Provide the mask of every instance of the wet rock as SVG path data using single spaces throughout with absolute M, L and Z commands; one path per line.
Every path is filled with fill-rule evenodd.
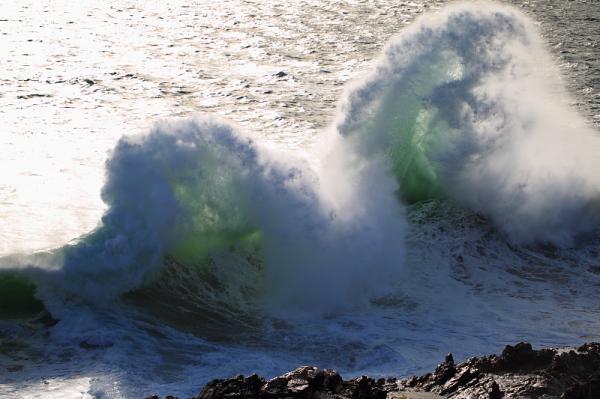
M 465 368 L 459 372 L 453 377 L 444 384 L 440 392 L 443 396 L 444 395 L 454 392 L 460 388 L 460 387 L 464 386 L 472 380 L 478 378 L 479 374 L 479 370 L 469 368 Z
M 222 398 L 256 398 L 260 397 L 261 389 L 265 382 L 265 380 L 255 374 L 245 378 L 241 375 L 240 375 L 232 379 L 222 380 L 214 380 L 206 386 L 197 398 L 211 399 Z
M 444 380 L 450 373 L 450 362 L 443 362 L 434 373 L 399 381 L 399 387 L 434 392 L 448 398 L 462 399 L 473 398 L 487 398 L 491 399 L 512 398 L 600 398 L 600 344 L 586 344 L 576 350 L 560 351 L 553 349 L 534 350 L 529 343 L 520 343 L 514 346 L 506 346 L 502 354 L 472 358 L 463 363 L 454 366 L 456 372 L 450 379 Z
M 332 370 L 320 370 L 314 367 L 304 366 L 286 374 L 267 381 L 257 376 L 253 376 L 246 378 L 242 376 L 227 380 L 215 380 L 208 384 L 196 398 L 201 399 L 234 398 L 259 398 L 263 399 L 288 398 L 335 398 L 370 399 L 385 399 L 388 392 L 397 385 L 392 382 L 388 383 L 383 379 L 375 380 L 365 376 L 352 380 L 344 381 L 338 373 Z
M 436 385 L 441 385 L 445 383 L 453 377 L 455 376 L 456 372 L 454 361 L 452 355 L 446 357 L 446 361 L 438 366 L 435 371 L 432 377 Z
M 576 383 L 567 389 L 561 397 L 561 399 L 585 399 L 600 398 L 600 374 L 596 374 L 588 378 L 586 381 L 582 382 Z
M 478 398 L 493 399 L 511 398 L 580 399 L 600 398 L 600 344 L 592 343 L 570 350 L 541 349 L 536 351 L 527 343 L 506 346 L 500 355 L 475 357 L 459 364 L 455 364 L 453 356 L 449 354 L 433 373 L 398 380 L 394 378 L 376 380 L 365 376 L 345 381 L 334 370 L 320 370 L 314 367 L 305 366 L 267 381 L 256 374 L 248 377 L 240 376 L 224 380 L 215 380 L 209 383 L 196 398 L 203 399 L 239 398 L 244 399 L 277 399 L 281 398 L 324 399 L 435 399 L 443 398 L 464 399 Z
M 279 377 L 273 379 L 266 382 L 263 391 L 267 396 L 277 397 L 284 396 L 298 397 L 313 391 L 322 390 L 325 372 L 321 371 L 314 367 L 305 366 Z
M 548 366 L 552 361 L 556 353 L 556 351 L 549 349 L 545 349 L 534 351 L 529 343 L 525 343 L 521 342 L 513 347 L 509 345 L 505 347 L 500 357 L 494 359 L 492 362 L 493 369 L 498 372 L 503 371 L 510 371 L 535 369 L 539 369 Z

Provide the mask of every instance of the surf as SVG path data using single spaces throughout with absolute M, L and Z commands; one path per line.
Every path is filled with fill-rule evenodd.
M 342 95 L 333 124 L 322 130 L 313 147 L 284 150 L 261 140 L 260 135 L 213 116 L 201 115 L 157 122 L 150 130 L 121 138 L 107 157 L 101 197 L 107 208 L 95 228 L 71 242 L 37 253 L 17 253 L 0 258 L 0 331 L 8 365 L 17 367 L 2 391 L 34 396 L 52 389 L 77 396 L 84 391 L 93 396 L 135 397 L 161 391 L 188 396 L 207 380 L 238 372 L 277 375 L 302 363 L 338 368 L 344 375 L 413 373 L 434 365 L 451 347 L 457 358 L 494 350 L 503 341 L 529 340 L 546 345 L 568 345 L 580 339 L 592 340 L 597 326 L 598 234 L 597 134 L 576 112 L 533 21 L 514 9 L 488 2 L 453 5 L 421 17 L 390 41 L 370 72 L 353 80 Z
M 600 169 L 600 137 L 570 106 L 571 100 L 565 91 L 553 60 L 547 53 L 539 32 L 530 19 L 515 9 L 485 2 L 450 6 L 437 14 L 424 15 L 389 43 L 370 74 L 349 85 L 341 101 L 335 129 L 349 140 L 366 156 L 385 154 L 389 161 L 389 168 L 400 184 L 399 197 L 409 204 L 436 198 L 447 198 L 491 219 L 510 241 L 521 244 L 548 242 L 561 246 L 570 246 L 578 235 L 594 230 L 600 220 L 600 179 L 595 171 Z
M 600 183 L 596 174 L 599 137 L 568 105 L 568 99 L 533 22 L 514 9 L 488 3 L 453 5 L 434 15 L 424 15 L 389 43 L 371 73 L 350 83 L 341 99 L 335 123 L 325 131 L 307 156 L 272 149 L 230 123 L 211 116 L 158 122 L 148 133 L 121 138 L 106 161 L 106 179 L 100 195 L 108 208 L 95 230 L 66 245 L 46 252 L 5 257 L 0 262 L 5 281 L 17 281 L 19 295 L 0 289 L 25 307 L 35 309 L 40 299 L 55 316 L 69 315 L 69 303 L 107 307 L 124 297 L 132 303 L 143 303 L 164 315 L 174 302 L 183 313 L 229 314 L 242 321 L 257 308 L 276 314 L 323 314 L 368 306 L 398 292 L 405 264 L 406 204 L 411 212 L 434 201 L 451 202 L 490 221 L 508 242 L 528 246 L 538 242 L 570 247 L 581 234 L 593 232 L 597 225 Z M 153 287 L 157 289 L 157 300 L 148 300 Z
M 402 241 L 404 225 L 401 205 L 395 201 L 392 188 L 376 199 L 342 207 L 331 204 L 319 196 L 319 178 L 301 159 L 285 158 L 257 144 L 248 136 L 229 124 L 210 117 L 199 117 L 193 119 L 158 123 L 148 134 L 121 139 L 106 162 L 106 181 L 101 194 L 108 208 L 96 229 L 68 245 L 43 253 L 3 258 L 3 269 L 24 276 L 38 286 L 36 295 L 43 299 L 53 314 L 64 314 L 66 310 L 60 308 L 65 301 L 89 303 L 103 306 L 164 276 L 161 272 L 167 264 L 194 271 L 195 275 L 220 287 L 218 303 L 226 303 L 239 309 L 251 302 L 273 310 L 293 308 L 323 311 L 365 303 L 369 298 L 386 292 L 386 282 L 401 269 L 403 248 Z M 353 294 L 358 291 L 365 293 L 364 299 Z M 357 189 L 366 183 L 356 180 Z M 52 307 L 54 303 L 61 304 L 57 310 Z

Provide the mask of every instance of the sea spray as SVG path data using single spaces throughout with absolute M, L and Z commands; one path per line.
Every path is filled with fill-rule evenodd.
M 595 228 L 599 218 L 598 137 L 569 107 L 559 79 L 532 23 L 517 11 L 489 3 L 452 6 L 420 19 L 389 44 L 371 75 L 350 85 L 340 103 L 340 115 L 331 134 L 323 134 L 315 168 L 298 156 L 270 151 L 224 121 L 207 118 L 159 123 L 146 135 L 121 139 L 107 162 L 106 182 L 101 195 L 108 207 L 98 228 L 76 241 L 51 252 L 2 259 L 2 268 L 34 280 L 40 296 L 106 303 L 159 278 L 166 263 L 198 271 L 199 275 L 218 282 L 227 300 L 243 303 L 256 300 L 273 308 L 295 306 L 306 309 L 334 309 L 356 304 L 390 291 L 403 264 L 404 209 L 394 194 L 409 203 L 435 198 L 449 198 L 488 216 L 511 241 L 525 243 L 543 241 L 569 245 L 577 234 Z
M 117 144 L 106 164 L 106 181 L 101 195 L 108 208 L 97 228 L 74 242 L 51 252 L 22 258 L 4 258 L 3 263 L 33 278 L 39 286 L 38 294 L 44 298 L 54 297 L 97 304 L 107 304 L 123 294 L 156 280 L 167 261 L 195 270 L 208 279 L 216 280 L 223 289 L 222 298 L 235 298 L 238 302 L 255 301 L 274 310 L 291 307 L 313 311 L 328 311 L 366 303 L 370 298 L 388 293 L 396 280 L 402 264 L 404 219 L 401 207 L 393 195 L 395 184 L 374 161 L 364 161 L 359 173 L 336 168 L 337 179 L 349 181 L 354 193 L 346 192 L 345 206 L 334 204 L 323 196 L 323 180 L 302 161 L 270 151 L 226 123 L 208 117 L 158 123 L 147 135 L 123 137 Z M 389 189 L 381 189 L 383 181 L 391 185 Z
M 370 75 L 350 85 L 342 99 L 336 128 L 366 157 L 385 154 L 391 163 L 389 167 L 400 183 L 400 197 L 410 203 L 435 198 L 450 198 L 489 217 L 513 242 L 549 241 L 559 245 L 569 245 L 578 234 L 595 228 L 600 220 L 600 156 L 600 137 L 569 107 L 569 99 L 560 86 L 560 80 L 532 22 L 518 11 L 491 2 L 450 6 L 437 13 L 423 16 L 387 45 L 383 55 Z
M 338 135 L 335 129 L 314 170 L 288 153 L 271 153 L 227 123 L 204 119 L 162 123 L 147 135 L 121 141 L 107 170 L 124 177 L 117 187 L 105 190 L 104 197 L 141 231 L 121 225 L 108 216 L 96 231 L 53 253 L 0 259 L 0 267 L 20 276 L 0 280 L 0 290 L 18 302 L 15 311 L 39 311 L 39 303 L 30 300 L 36 281 L 38 294 L 60 323 L 49 329 L 23 327 L 20 322 L 0 321 L 4 353 L 0 355 L 6 383 L 0 385 L 0 396 L 43 397 L 51 391 L 66 397 L 145 397 L 153 393 L 192 397 L 206 381 L 240 373 L 274 376 L 297 367 L 299 363 L 336 368 L 345 376 L 414 374 L 433 367 L 451 347 L 457 358 L 497 351 L 503 343 L 514 343 L 524 338 L 545 346 L 567 345 L 598 338 L 598 234 L 589 243 L 572 249 L 515 245 L 496 233 L 487 220 L 471 210 L 453 186 L 441 176 L 436 153 L 463 134 L 454 122 L 428 123 L 438 114 L 418 111 L 423 99 L 408 92 L 398 101 L 416 111 L 415 152 L 405 158 L 400 134 L 390 147 L 379 135 L 369 135 L 371 147 L 359 134 Z M 453 79 L 463 73 L 451 51 L 432 53 L 411 87 L 418 91 L 438 83 L 423 83 L 438 72 Z M 328 317 L 316 317 L 321 310 L 346 309 L 388 290 L 399 279 L 403 280 L 395 295 L 380 298 L 360 311 L 326 313 Z M 408 209 L 407 260 L 403 263 L 403 210 L 393 193 L 399 189 L 399 196 L 413 203 Z M 277 309 L 281 318 L 258 313 L 247 316 L 243 303 Z M 110 106 L 111 118 L 131 117 L 131 108 L 119 100 Z M 210 86 L 197 87 L 198 93 L 160 93 L 165 106 L 181 96 L 197 97 Z M 143 110 L 147 104 L 129 84 L 119 87 Z M 201 56 L 201 67 L 222 86 L 223 76 Z M 136 48 L 161 57 L 169 54 L 136 39 Z M 555 15 L 538 2 L 541 19 L 554 27 Z M 397 155 L 404 157 L 399 166 L 415 166 L 400 180 Z M 160 15 L 193 15 L 166 10 L 146 17 L 148 22 Z M 584 61 L 577 51 L 588 51 L 586 47 L 575 48 L 568 61 Z M 288 84 L 304 81 L 290 68 Z M 465 28 L 481 26 L 474 18 L 464 18 Z M 223 218 L 208 217 L 203 225 L 192 220 L 223 212 Z M 92 89 L 111 83 L 104 73 Z M 338 25 L 341 40 L 354 29 Z M 237 103 L 226 101 L 225 111 L 241 110 Z M 136 242 L 143 237 L 156 238 L 155 246 Z M 152 300 L 164 304 L 164 313 L 154 312 Z M 134 77 L 129 83 L 155 80 L 148 75 Z M 194 152 L 208 156 L 193 162 L 186 161 Z M 105 90 L 95 90 L 84 97 L 92 101 Z M 218 172 L 200 178 L 195 168 Z M 399 94 L 378 98 L 375 91 L 373 106 Z M 408 54 L 397 56 L 396 62 L 412 63 Z M 292 320 L 300 307 L 309 317 Z M 451 11 L 436 11 L 442 24 Z M 14 359 L 3 357 L 15 342 Z M 319 121 L 298 118 L 301 127 Z M 125 257 L 127 245 L 140 249 Z M 326 97 L 327 92 L 317 88 L 312 95 Z M 554 85 L 554 72 L 542 86 Z M 400 113 L 400 119 L 411 121 L 411 113 Z M 530 228 L 531 218 L 522 219 L 523 227 Z M 84 267 L 88 256 L 96 269 Z M 160 214 L 143 216 L 147 210 L 158 210 Z M 301 250 L 291 247 L 298 236 Z M 504 14 L 506 9 L 492 5 L 492 9 Z M 446 40 L 448 48 L 461 40 Z M 413 55 L 427 49 L 415 46 Z M 94 247 L 107 256 L 95 256 Z M 163 86 L 164 73 L 157 75 Z M 286 127 L 285 117 L 277 126 Z M 54 99 L 65 99 L 56 91 Z M 365 115 L 355 114 L 357 123 Z M 447 55 L 449 62 L 437 63 Z M 436 39 L 422 45 L 436 45 Z M 391 101 L 390 112 L 398 108 Z

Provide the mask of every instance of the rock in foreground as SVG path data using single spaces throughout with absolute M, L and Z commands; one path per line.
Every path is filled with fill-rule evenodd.
M 425 399 L 448 398 L 460 399 L 473 398 L 498 399 L 505 398 L 529 398 L 600 399 L 600 343 L 586 344 L 576 349 L 566 350 L 549 349 L 533 350 L 530 344 L 521 343 L 505 348 L 501 355 L 475 357 L 456 365 L 451 354 L 431 373 L 418 377 L 403 379 L 390 378 L 376 380 L 365 376 L 345 381 L 334 370 L 320 370 L 314 367 L 305 366 L 268 381 L 256 375 L 247 377 L 239 376 L 231 379 L 215 380 L 206 385 L 196 399 L 275 399 L 280 398 L 327 399 Z

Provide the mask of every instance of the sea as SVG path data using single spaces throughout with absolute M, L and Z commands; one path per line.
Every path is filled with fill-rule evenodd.
M 351 0 L 95 1 L 40 1 L 0 2 L 0 398 L 143 398 L 153 394 L 192 397 L 211 379 L 256 373 L 269 378 L 303 365 L 337 369 L 343 376 L 406 376 L 430 371 L 451 351 L 456 359 L 501 351 L 504 345 L 527 341 L 538 347 L 573 346 L 600 339 L 600 0 L 442 1 Z

